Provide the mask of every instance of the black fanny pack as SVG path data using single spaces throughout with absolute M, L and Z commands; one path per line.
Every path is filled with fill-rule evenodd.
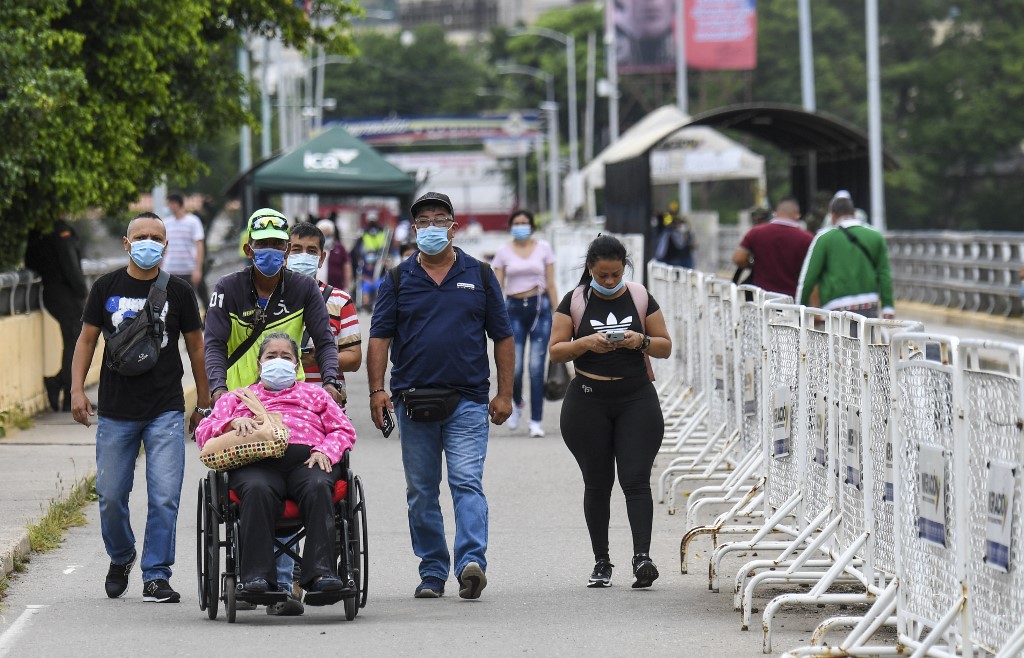
M 411 388 L 401 393 L 400 397 L 405 407 L 405 414 L 415 422 L 436 422 L 446 420 L 455 410 L 462 398 L 461 394 L 456 390 L 441 388 Z

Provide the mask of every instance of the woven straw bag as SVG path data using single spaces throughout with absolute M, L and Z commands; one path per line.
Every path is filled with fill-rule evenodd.
M 239 436 L 233 429 L 224 434 L 210 439 L 204 446 L 200 454 L 201 461 L 208 467 L 217 471 L 228 471 L 269 457 L 280 458 L 285 454 L 288 445 L 289 429 L 284 425 L 281 413 L 269 413 L 259 399 L 247 388 L 239 388 L 231 393 L 238 396 L 252 412 L 258 424 L 256 431 L 246 436 Z

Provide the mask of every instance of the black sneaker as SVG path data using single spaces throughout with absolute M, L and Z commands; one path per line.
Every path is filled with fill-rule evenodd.
M 606 559 L 600 559 L 596 561 L 592 574 L 589 579 L 587 586 L 591 588 L 601 588 L 611 586 L 611 582 L 614 565 Z
M 643 588 L 650 587 L 655 580 L 659 577 L 659 572 L 648 554 L 645 553 L 635 554 L 632 561 L 634 578 L 633 588 Z
M 109 598 L 118 598 L 124 594 L 128 587 L 129 574 L 137 558 L 137 553 L 133 551 L 131 558 L 126 563 L 118 564 L 111 562 L 108 571 L 105 582 L 105 587 L 106 593 Z
M 415 590 L 414 595 L 415 598 L 439 598 L 443 596 L 445 588 L 445 582 L 438 577 L 432 576 L 425 576 Z
M 487 584 L 486 576 L 482 568 L 475 562 L 469 562 L 463 569 L 458 578 L 460 589 L 459 596 L 464 599 L 477 599 Z
M 168 581 L 164 579 L 157 579 L 144 582 L 144 593 L 143 602 L 178 603 L 181 595 L 172 589 Z

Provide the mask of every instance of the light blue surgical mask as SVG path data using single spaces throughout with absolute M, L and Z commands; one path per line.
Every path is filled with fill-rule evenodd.
M 130 252 L 131 259 L 142 269 L 147 270 L 152 268 L 159 264 L 162 259 L 165 246 L 161 243 L 150 239 L 143 239 L 131 243 Z
M 284 358 L 274 358 L 266 361 L 261 364 L 261 370 L 260 377 L 264 387 L 270 390 L 282 390 L 291 386 L 296 382 L 297 374 L 296 364 Z
M 319 267 L 319 256 L 305 253 L 290 254 L 287 258 L 287 269 L 297 273 L 315 278 Z
M 596 291 L 604 295 L 609 296 L 613 295 L 622 290 L 625 285 L 625 279 L 623 278 L 614 288 L 607 288 L 597 283 L 598 282 L 592 278 L 590 285 Z
M 254 255 L 254 264 L 259 271 L 266 277 L 272 277 L 279 273 L 283 266 L 285 261 L 285 252 L 274 248 L 262 248 L 258 249 L 253 249 Z
M 532 227 L 528 224 L 512 225 L 510 232 L 514 240 L 521 241 L 528 239 L 532 233 Z
M 441 227 L 429 227 L 421 229 L 417 228 L 416 239 L 417 245 L 420 251 L 429 255 L 435 255 L 443 251 L 450 241 L 448 238 L 448 229 Z

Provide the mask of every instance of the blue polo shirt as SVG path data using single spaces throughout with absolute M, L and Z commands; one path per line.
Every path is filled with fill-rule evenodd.
M 412 255 L 399 265 L 400 283 L 397 292 L 391 274 L 385 275 L 380 285 L 370 327 L 370 338 L 391 338 L 391 389 L 393 394 L 411 388 L 443 387 L 456 389 L 468 400 L 487 404 L 490 372 L 486 339 L 499 340 L 511 336 L 512 332 L 501 290 L 493 271 L 489 273 L 490 282 L 484 283 L 479 261 L 456 247 L 456 260 L 440 285 L 436 284 Z

